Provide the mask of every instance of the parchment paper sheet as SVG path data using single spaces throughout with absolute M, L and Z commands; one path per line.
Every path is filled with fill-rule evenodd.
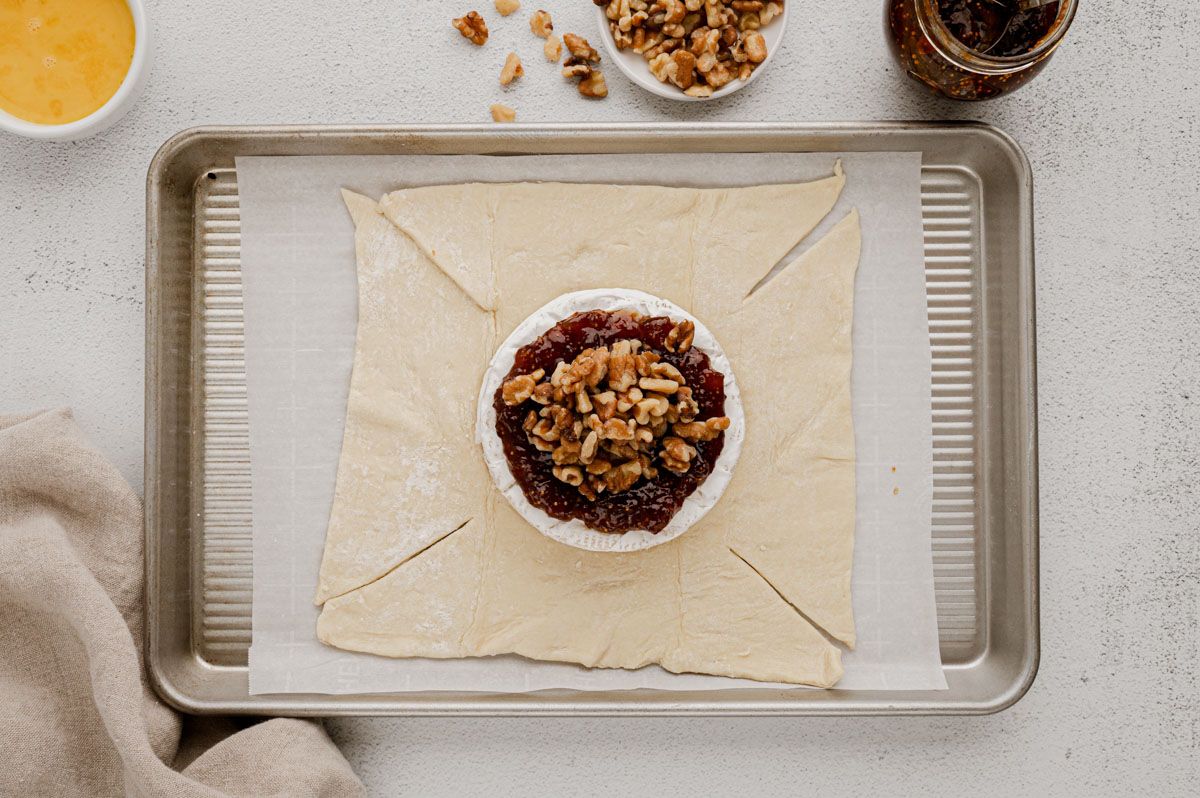
M 339 194 L 344 186 L 374 198 L 398 188 L 463 182 L 562 181 L 711 187 L 806 181 L 828 176 L 840 156 L 848 178 L 845 190 L 831 214 L 782 264 L 818 240 L 855 205 L 864 225 L 862 258 L 856 282 L 852 390 L 857 456 L 857 526 L 852 592 L 858 638 L 857 650 L 844 652 L 845 675 L 839 689 L 946 689 L 938 647 L 930 542 L 932 485 L 931 368 L 924 275 L 919 153 L 759 154 L 532 156 L 238 157 L 254 522 L 253 641 L 250 653 L 250 693 L 355 693 L 433 690 L 516 692 L 554 688 L 691 690 L 765 686 L 756 682 L 701 675 L 673 675 L 654 666 L 631 672 L 531 661 L 515 656 L 457 660 L 390 659 L 329 648 L 315 638 L 318 608 L 311 604 L 333 495 L 353 359 L 357 311 L 354 229 Z M 603 211 L 581 202 L 580 210 L 603 224 Z

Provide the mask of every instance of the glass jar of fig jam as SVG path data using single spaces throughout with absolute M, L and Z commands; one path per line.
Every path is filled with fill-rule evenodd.
M 923 84 L 934 94 L 956 100 L 987 100 L 1015 90 L 1026 83 L 1042 70 L 1065 35 L 1076 12 L 1077 0 L 1057 0 L 1021 12 L 1018 0 L 885 0 L 885 27 L 893 54 L 908 75 Z

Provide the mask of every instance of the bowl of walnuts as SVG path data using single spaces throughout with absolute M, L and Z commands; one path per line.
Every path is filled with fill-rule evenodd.
M 605 49 L 621 71 L 633 82 L 658 96 L 681 101 L 702 101 L 728 96 L 751 82 L 772 58 L 780 43 L 787 23 L 789 3 L 784 0 L 593 0 L 599 13 Z

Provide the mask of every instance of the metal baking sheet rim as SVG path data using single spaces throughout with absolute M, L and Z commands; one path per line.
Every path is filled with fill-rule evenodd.
M 503 128 L 478 125 L 261 126 L 192 128 L 169 139 L 153 158 L 147 178 L 147 286 L 145 488 L 147 607 L 146 663 L 151 685 L 167 703 L 187 713 L 310 716 L 801 716 L 991 714 L 1013 706 L 1032 686 L 1040 660 L 1037 455 L 1032 172 L 1020 145 L 1000 130 L 980 123 L 846 122 L 839 123 L 591 124 L 516 125 Z M 979 183 L 1008 196 L 980 210 L 1002 218 L 982 222 L 980 294 L 978 313 L 989 334 L 981 343 L 1003 347 L 971 379 L 982 384 L 1002 430 L 980 428 L 978 505 L 1000 515 L 982 520 L 987 640 L 974 660 L 945 666 L 951 690 L 934 692 L 790 691 L 743 689 L 698 694 L 651 691 L 588 693 L 561 690 L 501 695 L 442 693 L 363 695 L 249 695 L 247 667 L 217 666 L 203 660 L 193 645 L 192 608 L 199 576 L 190 565 L 199 548 L 190 517 L 194 453 L 180 448 L 203 444 L 203 431 L 190 426 L 197 413 L 191 345 L 199 332 L 194 317 L 180 322 L 176 301 L 193 308 L 193 186 L 208 170 L 232 167 L 235 155 L 460 153 L 525 154 L 659 150 L 671 148 L 698 151 L 849 151 L 922 150 L 927 168 L 966 169 L 982 164 L 1001 173 Z M 1020 578 L 996 591 L 990 563 L 1003 556 L 1003 572 Z M 997 309 L 988 304 L 1002 291 L 1007 302 Z

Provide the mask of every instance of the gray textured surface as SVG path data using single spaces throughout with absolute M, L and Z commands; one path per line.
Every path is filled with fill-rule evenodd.
M 137 485 L 141 482 L 143 322 L 143 180 L 150 157 L 168 134 L 198 123 L 483 121 L 491 101 L 513 105 L 522 121 L 607 120 L 795 120 L 980 118 L 1006 129 L 1023 144 L 1033 164 L 1036 183 L 1042 492 L 1043 660 L 1037 684 L 1018 706 L 995 718 L 934 720 L 338 721 L 330 729 L 376 795 L 648 793 L 691 796 L 726 792 L 951 795 L 973 787 L 986 794 L 1191 794 L 1200 788 L 1200 631 L 1200 354 L 1200 146 L 1198 80 L 1186 64 L 1200 35 L 1200 11 L 1188 0 L 1085 4 L 1067 42 L 1043 77 L 1012 97 L 976 107 L 929 100 L 899 80 L 883 48 L 880 1 L 858 0 L 855 13 L 833 13 L 844 4 L 806 3 L 794 11 L 784 51 L 755 85 L 718 105 L 684 107 L 643 94 L 612 73 L 607 101 L 583 101 L 543 62 L 525 21 L 528 10 L 547 7 L 564 30 L 592 33 L 592 5 L 581 0 L 534 0 L 517 16 L 501 20 L 485 0 L 453 8 L 440 1 L 152 0 L 157 62 L 144 98 L 124 122 L 100 138 L 69 147 L 0 138 L 0 411 L 70 403 L 93 438 Z M 449 27 L 449 17 L 475 6 L 491 20 L 492 40 L 478 51 Z M 505 90 L 495 84 L 505 51 L 522 53 L 527 75 Z

